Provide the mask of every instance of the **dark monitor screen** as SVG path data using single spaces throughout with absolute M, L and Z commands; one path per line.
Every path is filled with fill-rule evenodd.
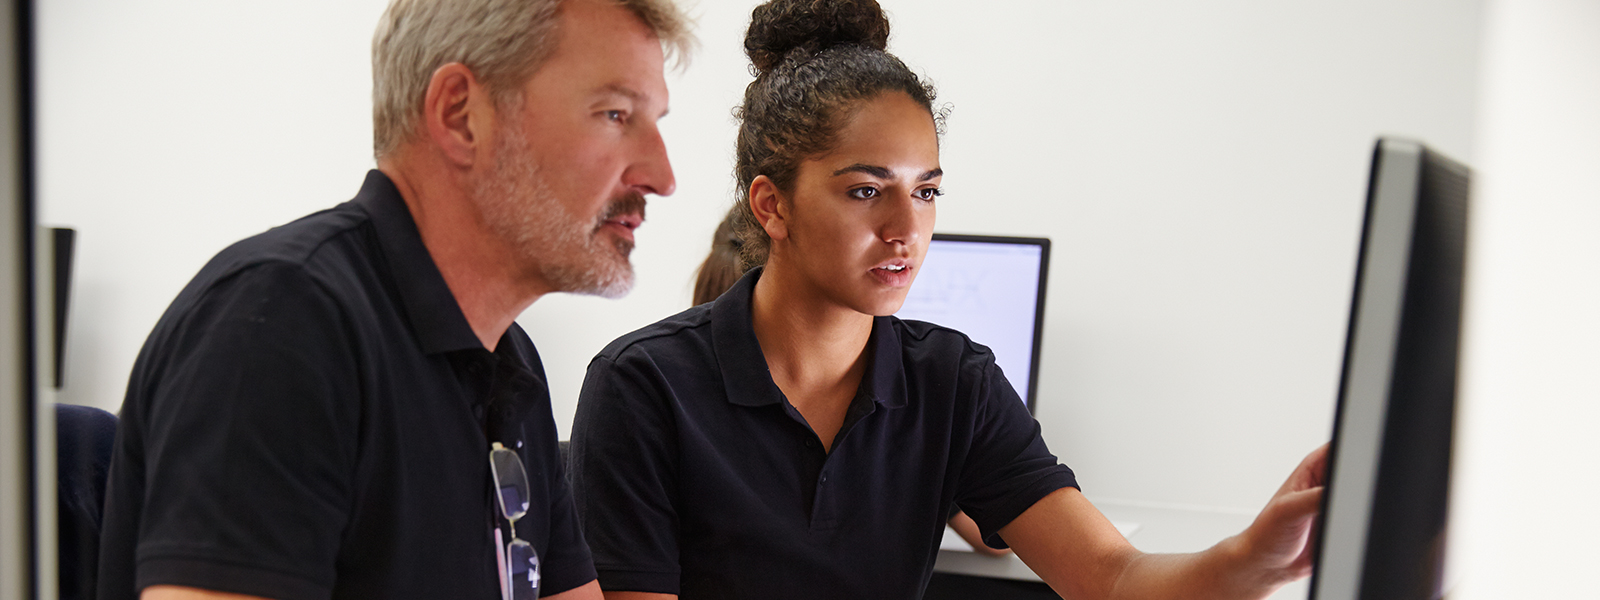
M 997 364 L 1031 411 L 1035 404 L 1040 346 L 1042 339 L 1044 301 L 1048 274 L 1050 241 L 1044 238 L 935 234 L 905 302 L 896 317 L 925 321 L 957 330 L 994 351 Z
M 1375 150 L 1342 375 L 1310 597 L 1316 600 L 1370 600 L 1440 598 L 1457 374 L 1467 203 L 1471 173 L 1467 168 L 1415 142 L 1381 138 Z

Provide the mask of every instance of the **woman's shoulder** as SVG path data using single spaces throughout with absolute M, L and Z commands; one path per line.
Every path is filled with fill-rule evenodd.
M 710 344 L 711 303 L 705 303 L 691 308 L 626 334 L 612 341 L 596 356 L 613 362 L 631 353 L 657 354 L 662 352 L 679 353 Z
M 993 354 L 990 348 L 973 340 L 965 334 L 955 329 L 930 322 L 889 317 L 899 337 L 903 355 L 909 360 L 916 362 L 930 361 L 940 363 L 947 363 L 953 360 L 963 365 L 981 365 L 987 362 L 993 362 Z

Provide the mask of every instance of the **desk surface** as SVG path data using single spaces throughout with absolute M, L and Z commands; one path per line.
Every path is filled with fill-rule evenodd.
M 1136 525 L 1128 539 L 1140 551 L 1154 553 L 1180 553 L 1204 550 L 1227 537 L 1238 533 L 1250 524 L 1255 515 L 1215 511 L 1160 507 L 1110 501 L 1094 501 L 1095 505 L 1111 520 L 1120 525 Z M 960 550 L 940 550 L 934 570 L 939 572 L 1017 580 L 1039 581 L 1038 576 L 1014 555 L 991 557 Z M 1306 580 L 1285 586 L 1272 596 L 1272 600 L 1307 599 L 1309 588 Z

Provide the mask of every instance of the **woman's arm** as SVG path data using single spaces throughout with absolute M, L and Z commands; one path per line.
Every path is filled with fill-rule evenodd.
M 140 600 L 269 600 L 261 597 L 213 591 L 190 587 L 166 585 L 158 585 L 145 588 L 140 595 Z
M 608 591 L 604 593 L 604 600 L 677 600 L 678 595 L 625 591 Z
M 586 584 L 570 590 L 557 594 L 544 597 L 548 600 L 602 600 L 602 594 L 597 580 L 592 580 Z
M 1310 574 L 1313 528 L 1322 493 L 1327 447 L 1323 446 L 1306 457 L 1248 529 L 1202 552 L 1190 554 L 1146 554 L 1136 550 L 1078 490 L 1066 487 L 1040 500 L 999 532 L 1020 558 L 1065 599 L 1131 600 L 1264 598 L 1283 585 Z
M 1011 551 L 1007 549 L 998 549 L 990 547 L 982 541 L 981 531 L 975 522 L 964 512 L 959 511 L 948 520 L 948 525 L 966 542 L 973 547 L 975 553 L 997 557 L 1009 555 Z

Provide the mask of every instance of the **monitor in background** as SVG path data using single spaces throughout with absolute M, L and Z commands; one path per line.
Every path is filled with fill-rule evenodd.
M 937 234 L 931 240 L 925 259 L 903 306 L 896 314 L 899 318 L 926 321 L 961 331 L 975 341 L 992 349 L 997 363 L 1030 410 L 1034 410 L 1050 245 L 1049 239 L 1038 238 Z
M 1440 598 L 1458 357 L 1467 203 L 1471 173 L 1466 167 L 1413 142 L 1381 138 L 1375 151 L 1332 444 L 1310 597 L 1314 600 L 1370 600 Z
M 64 368 L 67 313 L 69 304 L 71 277 L 75 239 L 75 230 L 68 228 L 49 228 L 48 231 L 53 250 L 51 255 L 53 283 L 51 290 L 53 306 L 53 334 L 52 339 L 53 361 L 53 387 L 60 390 L 64 384 Z

